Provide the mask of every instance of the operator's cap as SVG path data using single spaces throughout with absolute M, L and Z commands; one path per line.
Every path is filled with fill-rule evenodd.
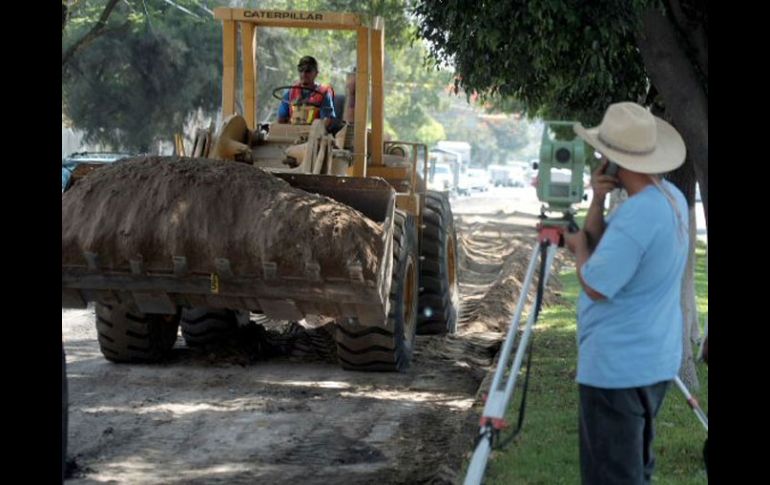
M 314 57 L 310 56 L 305 56 L 300 59 L 297 68 L 301 70 L 308 68 L 312 68 L 313 70 L 318 71 L 318 65 L 317 61 Z

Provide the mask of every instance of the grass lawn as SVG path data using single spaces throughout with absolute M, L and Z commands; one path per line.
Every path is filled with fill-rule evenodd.
M 485 477 L 486 484 L 579 484 L 579 468 L 577 422 L 576 347 L 575 303 L 580 290 L 574 268 L 560 275 L 565 304 L 545 308 L 541 314 L 534 337 L 533 368 L 530 383 L 524 428 L 507 449 L 493 452 Z M 655 448 L 657 464 L 653 482 L 661 484 L 703 484 L 707 482 L 701 451 L 707 434 L 678 389 L 672 384 L 656 422 Z M 705 272 L 705 248 L 701 246 L 696 249 L 696 290 L 698 309 L 702 325 L 708 311 L 707 278 Z M 698 370 L 702 390 L 696 393 L 702 408 L 708 412 L 708 372 L 706 364 L 698 363 Z M 522 372 L 507 419 L 513 428 L 517 419 L 521 385 L 524 381 Z

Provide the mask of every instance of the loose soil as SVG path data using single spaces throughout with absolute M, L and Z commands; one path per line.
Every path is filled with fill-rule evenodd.
M 95 336 L 93 309 L 61 311 L 70 388 L 70 466 L 73 475 L 67 483 L 215 483 L 395 484 L 400 483 L 461 483 L 460 466 L 471 449 L 476 434 L 482 394 L 510 320 L 535 242 L 535 215 L 514 212 L 521 204 L 503 192 L 491 196 L 452 200 L 458 233 L 461 309 L 456 336 L 417 336 L 413 363 L 406 373 L 363 373 L 342 371 L 336 363 L 332 340 L 333 324 L 322 322 L 277 322 L 253 314 L 252 321 L 221 345 L 191 349 L 179 338 L 170 361 L 154 365 L 120 365 L 107 362 L 100 354 Z M 142 197 L 161 197 L 149 190 Z M 557 297 L 549 290 L 546 301 Z
M 172 272 L 174 256 L 186 256 L 189 272 L 206 274 L 216 272 L 215 258 L 227 258 L 236 275 L 262 275 L 264 262 L 276 262 L 278 274 L 285 276 L 302 276 L 307 264 L 319 264 L 324 277 L 348 277 L 348 264 L 361 264 L 365 280 L 375 280 L 380 256 L 383 251 L 383 227 L 353 209 L 330 198 L 296 189 L 283 180 L 250 165 L 239 163 L 179 157 L 142 157 L 122 160 L 96 171 L 78 182 L 62 196 L 62 260 L 64 266 L 87 266 L 83 252 L 97 253 L 101 269 L 130 271 L 130 260 L 141 260 L 147 271 Z

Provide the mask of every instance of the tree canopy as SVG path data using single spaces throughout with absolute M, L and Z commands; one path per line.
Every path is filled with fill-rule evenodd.
M 436 60 L 453 63 L 458 75 L 457 85 L 469 92 L 476 91 L 484 97 L 503 100 L 514 98 L 529 115 L 559 118 L 576 117 L 588 122 L 598 121 L 606 106 L 614 100 L 644 98 L 647 88 L 643 61 L 634 44 L 634 19 L 632 2 L 565 0 L 561 1 L 523 0 L 503 1 L 427 0 L 419 3 L 415 9 L 421 20 L 420 34 L 431 43 Z
M 558 119 L 576 119 L 586 124 L 597 124 L 609 103 L 630 100 L 654 107 L 657 114 L 672 122 L 683 136 L 688 150 L 688 162 L 682 170 L 685 176 L 695 169 L 707 214 L 708 174 L 708 20 L 706 2 L 699 0 L 632 0 L 628 2 L 565 0 L 420 0 L 413 10 L 419 21 L 419 35 L 430 42 L 433 63 L 454 65 L 456 76 L 456 87 L 470 93 L 476 92 L 502 110 L 515 106 L 529 115 Z M 692 200 L 694 181 L 691 175 L 683 187 Z
M 155 140 L 171 138 L 174 132 L 180 129 L 189 113 L 197 108 L 209 111 L 218 107 L 220 92 L 221 35 L 216 25 L 199 8 L 197 16 L 189 15 L 166 2 L 121 2 L 112 11 L 104 30 L 65 62 L 63 54 L 63 111 L 75 126 L 83 130 L 87 140 L 110 144 L 118 148 L 148 151 Z M 95 21 L 105 10 L 105 2 L 81 0 L 75 7 L 65 28 L 63 41 L 65 52 L 91 30 Z M 198 2 L 177 1 L 194 10 Z

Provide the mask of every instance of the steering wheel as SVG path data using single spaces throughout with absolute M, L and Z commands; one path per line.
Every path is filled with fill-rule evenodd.
M 280 86 L 274 89 L 272 93 L 273 97 L 283 102 L 283 94 L 279 95 L 278 92 L 287 89 L 291 89 L 296 86 Z M 297 100 L 292 103 L 296 106 L 301 105 L 309 105 L 314 106 L 320 108 L 322 103 L 311 102 L 305 98 Z M 325 97 L 326 93 L 321 92 L 314 88 L 304 88 L 303 86 L 302 91 L 312 91 L 313 93 L 317 93 Z

